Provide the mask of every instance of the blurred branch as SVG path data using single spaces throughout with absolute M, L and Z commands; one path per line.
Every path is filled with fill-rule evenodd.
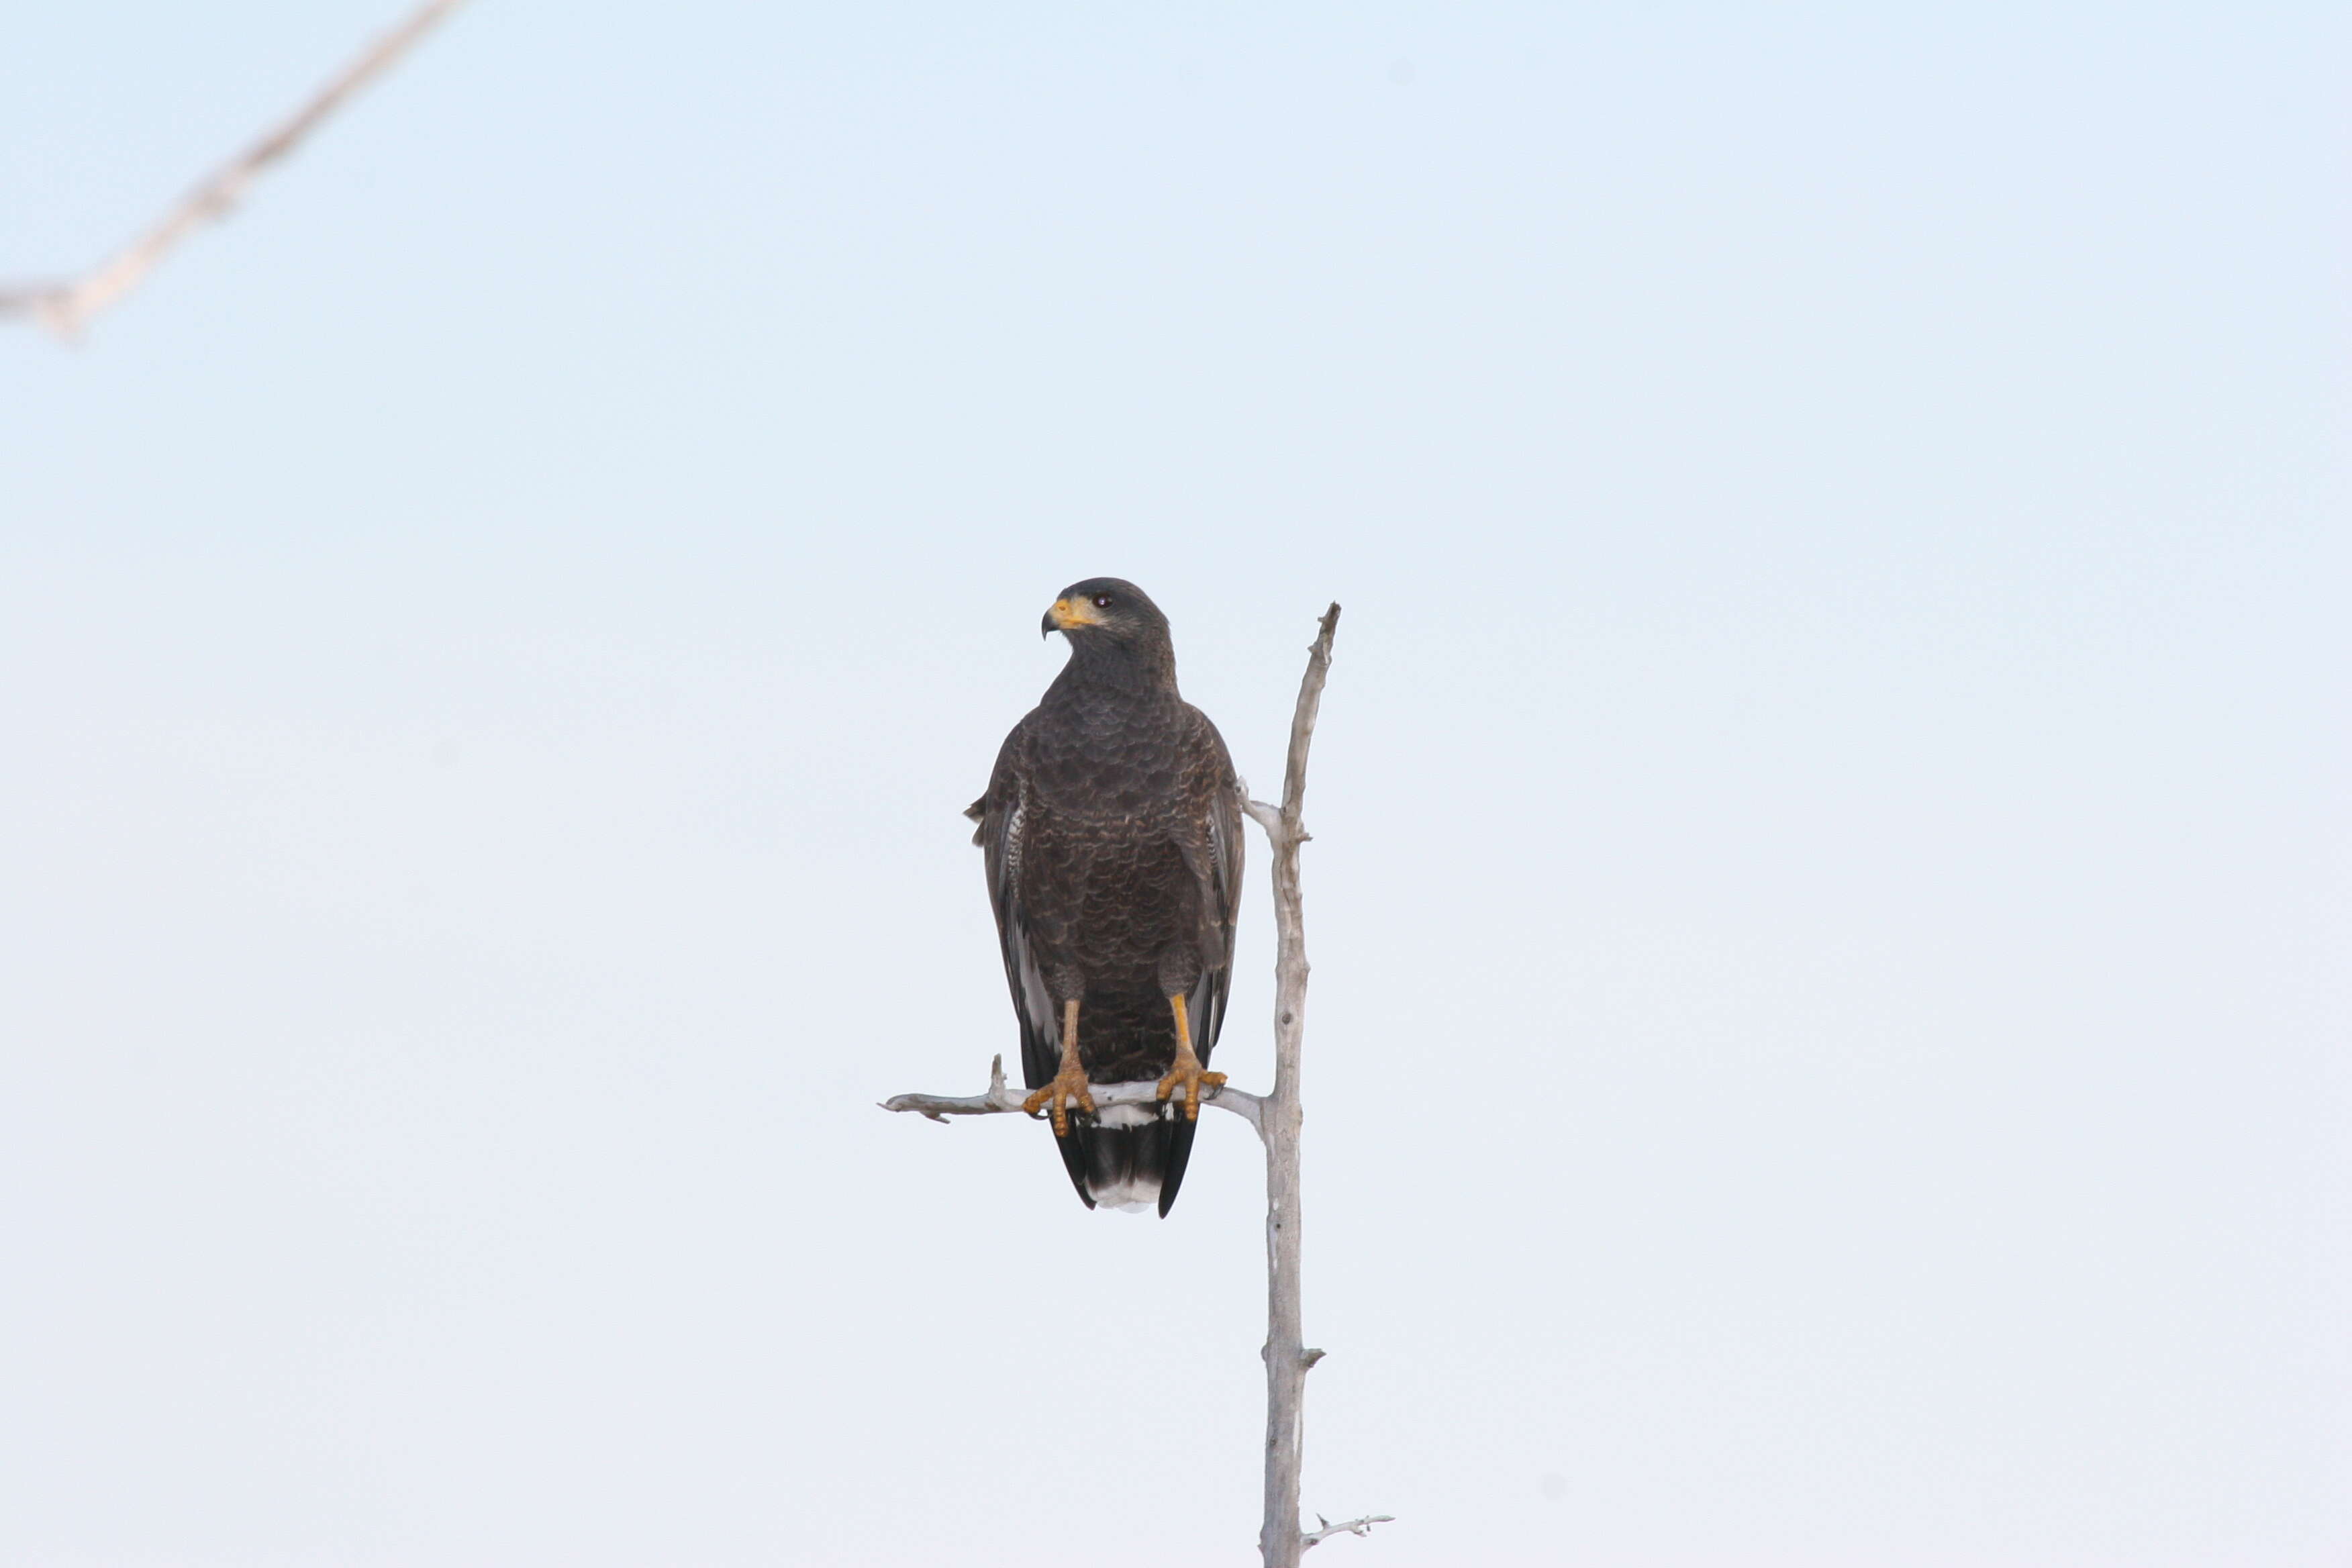
M 25 314 L 62 340 L 76 341 L 89 320 L 135 288 L 169 251 L 195 229 L 227 214 L 266 168 L 289 153 L 343 102 L 394 63 L 464 0 L 426 0 L 402 23 L 374 42 L 293 114 L 190 192 L 157 223 L 96 269 L 77 279 L 0 289 L 0 315 Z

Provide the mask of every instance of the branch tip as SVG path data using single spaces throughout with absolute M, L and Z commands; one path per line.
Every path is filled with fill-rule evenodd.
M 1329 1537 L 1344 1533 L 1368 1537 L 1374 1524 L 1393 1521 L 1393 1516 L 1365 1516 L 1333 1526 L 1322 1516 L 1318 1514 L 1318 1531 L 1302 1533 L 1300 1543 L 1302 1552 Z

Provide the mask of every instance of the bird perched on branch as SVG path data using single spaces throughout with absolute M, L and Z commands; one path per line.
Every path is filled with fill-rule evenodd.
M 1065 634 L 1070 658 L 1038 705 L 1006 736 L 984 795 L 971 805 L 1021 1037 L 1028 1113 L 1049 1117 L 1069 1177 L 1086 1205 L 1170 1212 L 1187 1167 L 1202 1090 L 1223 1085 L 1225 1075 L 1205 1070 L 1223 1016 L 1244 855 L 1238 781 L 1217 728 L 1180 696 L 1167 618 L 1139 587 L 1118 578 L 1094 578 L 1066 588 L 1045 613 L 1042 635 Z M 1087 1084 L 1156 1080 L 1158 1103 L 1096 1107 Z

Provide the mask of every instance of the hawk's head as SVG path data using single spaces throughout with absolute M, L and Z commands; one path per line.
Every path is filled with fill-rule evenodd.
M 1156 605 L 1135 584 L 1117 578 L 1100 577 L 1079 582 L 1065 589 L 1043 616 L 1041 636 L 1062 630 L 1076 646 L 1082 638 L 1130 645 L 1167 642 L 1168 622 Z

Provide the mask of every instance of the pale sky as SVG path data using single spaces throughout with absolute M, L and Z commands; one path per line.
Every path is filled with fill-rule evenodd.
M 1082 1211 L 1041 1128 L 1009 1118 L 939 1127 L 874 1109 L 895 1091 L 973 1092 L 1015 1035 L 963 806 L 1063 656 L 1034 629 L 1055 589 L 1097 573 L 1140 582 L 1172 618 L 1182 681 L 1265 795 L 1316 614 L 1347 605 L 1309 797 L 1306 1223 L 1309 1512 L 1398 1516 L 1316 1563 L 2339 1568 L 2352 1554 L 2352 916 L 2346 13 L 2340 7 L 1097 5 L 623 6 L 479 0 L 70 350 L 12 325 L 0 344 L 0 1563 L 41 1568 L 1255 1562 L 1263 1320 L 1261 1166 L 1245 1127 L 1210 1120 L 1171 1220 Z M 399 15 L 397 0 L 87 4 L 15 16 L 0 64 L 0 278 L 92 263 Z M 1215 1066 L 1266 1087 L 1272 932 L 1257 841 L 1233 1011 Z

